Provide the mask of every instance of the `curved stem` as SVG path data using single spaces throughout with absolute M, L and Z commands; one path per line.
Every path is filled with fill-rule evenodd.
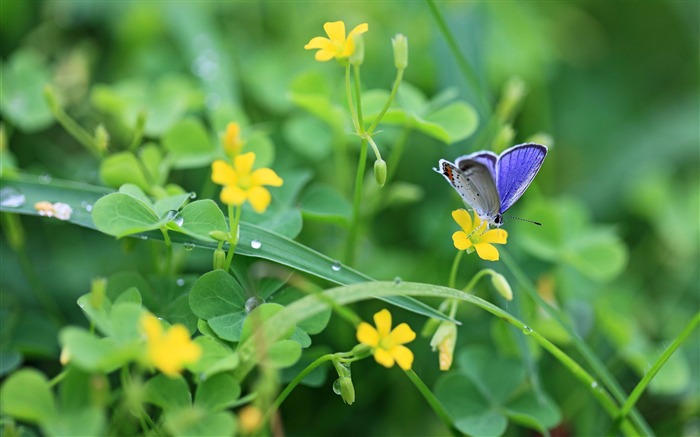
M 360 210 L 362 198 L 362 192 L 364 181 L 364 175 L 366 166 L 367 152 L 367 141 L 363 138 L 360 147 L 360 155 L 356 174 L 352 215 L 346 246 L 345 260 L 348 265 L 354 265 L 355 247 L 357 242 L 360 218 Z
M 165 267 L 164 269 L 167 275 L 168 274 L 172 273 L 172 245 L 171 240 L 168 233 L 167 227 L 160 227 L 161 232 L 163 235 L 166 248 L 165 261 Z
M 650 382 L 675 351 L 690 335 L 700 323 L 700 312 L 698 312 L 692 320 L 688 323 L 684 329 L 674 340 L 646 373 L 627 399 L 623 406 L 619 409 L 618 417 L 613 425 L 613 432 L 628 415 Z
M 364 133 L 363 139 L 364 137 L 372 148 L 375 154 L 375 156 L 377 160 L 381 160 L 382 159 L 381 154 L 376 144 L 372 138 L 367 132 L 365 135 Z
M 397 93 L 398 89 L 403 77 L 404 69 L 398 69 L 396 78 L 393 85 L 391 93 L 384 106 L 378 115 L 374 120 L 366 132 L 371 135 L 393 102 Z
M 484 94 L 478 78 L 474 70 L 467 60 L 461 52 L 456 41 L 445 20 L 441 13 L 435 4 L 434 0 L 426 0 L 433 17 L 445 39 L 464 76 L 474 93 L 480 105 L 487 115 L 491 113 L 490 106 Z
M 432 392 L 411 368 L 405 372 L 405 373 L 421 394 L 435 413 L 441 420 L 453 436 L 461 436 L 461 434 L 456 430 L 452 424 L 452 421 L 448 414 L 445 410 L 442 405 Z
M 234 205 L 228 205 L 229 227 L 229 231 L 231 238 L 225 263 L 225 271 L 228 272 L 230 268 L 232 261 L 238 242 L 238 230 L 239 226 L 240 218 L 242 214 L 242 206 L 238 206 L 234 209 Z
M 535 303 L 541 308 L 550 316 L 565 330 L 572 340 L 573 344 L 586 361 L 591 367 L 594 373 L 603 384 L 610 392 L 617 402 L 621 404 L 626 401 L 626 396 L 620 385 L 608 371 L 600 360 L 592 351 L 585 342 L 564 319 L 560 312 L 542 299 L 537 292 L 532 284 L 526 276 L 512 259 L 506 250 L 501 249 L 502 259 L 504 263 L 521 286 Z M 642 416 L 634 409 L 630 414 L 630 418 L 636 429 L 635 433 L 639 435 L 653 436 L 654 432 L 644 420 Z
M 464 250 L 459 250 L 456 255 L 452 264 L 452 265 L 448 281 L 448 288 L 455 288 L 456 279 L 456 275 L 458 270 L 459 264 L 465 252 Z
M 350 64 L 346 65 L 345 77 L 346 97 L 347 99 L 349 110 L 355 131 L 359 136 L 361 133 L 360 126 L 358 121 L 357 114 L 353 101 L 351 85 L 350 74 Z
M 366 132 L 364 128 L 364 122 L 362 113 L 361 90 L 360 73 L 360 69 L 358 65 L 354 65 L 353 72 L 355 95 L 356 107 L 357 119 L 358 127 L 357 125 L 358 134 L 362 136 Z

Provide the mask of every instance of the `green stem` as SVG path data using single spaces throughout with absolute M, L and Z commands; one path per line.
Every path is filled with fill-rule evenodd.
M 146 112 L 142 110 L 138 112 L 134 132 L 134 136 L 129 146 L 130 151 L 136 150 L 141 143 L 146 122 Z M 145 174 L 149 174 L 147 171 Z
M 318 358 L 301 371 L 285 388 L 278 396 L 265 413 L 261 421 L 261 428 L 257 431 L 261 431 L 263 426 L 277 410 L 297 385 L 310 373 L 319 366 L 324 363 L 333 359 L 335 354 L 327 354 Z M 256 436 L 259 433 L 255 433 Z
M 97 158 L 101 158 L 105 153 L 97 145 L 93 136 L 68 115 L 59 104 L 51 87 L 47 86 L 44 90 L 45 99 L 56 120 L 61 124 L 64 129 L 71 135 L 82 145 Z
M 65 370 L 62 371 L 48 382 L 49 387 L 53 387 L 64 379 L 68 372 L 66 368 Z
M 441 13 L 435 4 L 434 0 L 426 0 L 433 17 L 438 25 L 445 39 L 465 78 L 474 92 L 476 98 L 484 111 L 489 115 L 491 111 L 490 106 L 484 94 L 477 76 L 473 68 L 461 52 L 456 41 L 445 20 Z
M 385 114 L 393 102 L 397 93 L 398 89 L 403 77 L 404 69 L 397 69 L 397 75 L 394 82 L 391 93 L 384 106 L 379 114 L 374 120 L 366 132 L 370 135 L 374 132 L 374 130 Z
M 375 154 L 375 156 L 377 160 L 381 160 L 382 159 L 381 154 L 376 144 L 369 134 L 365 132 L 364 137 L 372 148 Z
M 455 284 L 456 282 L 456 277 L 458 270 L 459 264 L 465 252 L 464 250 L 459 250 L 456 255 L 452 264 L 448 282 L 448 288 L 456 288 Z
M 424 383 L 412 369 L 408 369 L 405 373 L 421 394 L 424 397 L 428 404 L 448 429 L 453 436 L 462 436 L 454 427 L 451 419 L 439 401 L 428 387 Z
M 355 131 L 359 135 L 361 134 L 361 130 L 359 122 L 357 117 L 357 113 L 353 101 L 350 76 L 350 69 L 351 67 L 349 63 L 346 67 L 345 78 L 346 96 L 351 117 Z M 358 100 L 358 105 L 360 104 Z
M 632 410 L 650 382 L 668 360 L 675 351 L 690 335 L 700 323 L 700 311 L 695 316 L 687 325 L 684 329 L 674 340 L 646 373 L 627 399 L 623 406 L 619 409 L 618 417 L 613 425 L 613 432 Z
M 576 348 L 590 366 L 597 377 L 610 392 L 617 402 L 624 403 L 627 397 L 618 382 L 615 380 L 602 363 L 585 342 L 564 319 L 561 313 L 542 299 L 537 292 L 532 284 L 524 273 L 513 260 L 505 249 L 501 249 L 502 259 L 504 263 L 521 286 L 535 303 L 541 308 L 550 316 L 567 332 Z M 654 432 L 644 420 L 637 410 L 633 410 L 630 414 L 630 419 L 636 428 L 635 434 L 641 435 L 654 436 Z
M 355 93 L 356 106 L 358 129 L 358 134 L 362 136 L 366 132 L 364 128 L 364 122 L 362 113 L 361 90 L 360 73 L 360 69 L 358 65 L 353 65 L 353 73 Z
M 238 242 L 238 232 L 239 224 L 242 213 L 242 207 L 238 206 L 234 209 L 234 205 L 228 205 L 228 209 L 229 225 L 231 238 L 225 263 L 225 271 L 229 272 L 232 261 Z
M 362 198 L 362 194 L 367 155 L 367 141 L 363 138 L 360 145 L 360 155 L 357 170 L 355 182 L 352 216 L 346 244 L 345 260 L 348 265 L 354 265 L 355 247 L 357 242 L 360 218 L 360 210 Z

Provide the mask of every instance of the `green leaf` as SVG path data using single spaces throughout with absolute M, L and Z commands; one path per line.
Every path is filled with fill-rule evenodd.
M 168 217 L 161 219 L 147 205 L 131 196 L 123 193 L 113 193 L 101 198 L 94 204 L 93 208 L 92 215 L 96 228 L 102 232 L 120 238 L 127 235 L 158 229 L 170 220 Z
M 283 340 L 273 343 L 267 350 L 265 364 L 273 368 L 278 369 L 286 368 L 292 366 L 298 361 L 302 354 L 301 350 L 302 348 L 300 344 L 293 340 Z
M 0 107 L 3 117 L 23 131 L 28 133 L 37 131 L 45 128 L 52 124 L 53 116 L 44 98 L 43 89 L 51 80 L 51 72 L 47 67 L 42 54 L 32 49 L 24 48 L 15 51 L 7 62 L 3 63 L 0 72 Z
M 329 127 L 317 118 L 307 114 L 299 114 L 288 118 L 283 127 L 283 134 L 290 147 L 303 158 L 316 162 L 329 158 L 333 145 L 333 133 Z
M 140 321 L 145 311 L 139 303 L 128 302 L 116 303 L 112 307 L 111 314 L 112 338 L 117 344 L 122 345 L 138 342 L 142 337 L 140 330 Z
M 425 116 L 425 121 L 440 126 L 446 134 L 447 138 L 445 142 L 449 144 L 457 142 L 469 137 L 475 132 L 478 125 L 478 116 L 476 110 L 470 105 L 464 102 L 454 102 L 433 112 Z
M 242 342 L 250 338 L 254 331 L 260 328 L 268 320 L 285 308 L 281 305 L 271 303 L 267 303 L 259 306 L 252 311 L 245 320 L 244 322 L 240 341 Z M 287 339 L 291 337 L 296 327 L 292 325 L 281 332 L 274 333 L 277 339 Z M 265 343 L 270 344 L 273 340 L 265 339 Z
M 128 194 L 136 199 L 141 201 L 152 209 L 154 209 L 153 203 L 150 199 L 139 186 L 130 183 L 126 183 L 119 187 L 119 193 Z
M 332 310 L 329 308 L 319 313 L 300 322 L 297 326 L 308 334 L 313 335 L 318 334 L 324 330 L 330 320 Z M 300 291 L 290 287 L 288 287 L 275 295 L 275 302 L 285 306 L 305 296 L 305 294 Z
M 178 231 L 198 239 L 206 241 L 214 241 L 209 235 L 210 232 L 215 231 L 228 232 L 228 226 L 222 211 L 214 201 L 208 200 L 200 200 L 189 204 L 182 209 L 180 216 L 183 220 Z
M 92 406 L 88 406 L 80 410 L 68 411 L 63 411 L 58 415 L 52 418 L 46 426 L 47 434 L 57 436 L 93 436 L 104 435 L 105 427 L 107 422 L 105 413 L 102 409 Z
M 150 190 L 150 184 L 139 161 L 132 152 L 124 151 L 110 155 L 103 159 L 100 165 L 100 178 L 106 185 L 116 188 L 126 184 L 133 184 L 145 191 Z
M 43 374 L 33 369 L 21 369 L 7 378 L 0 390 L 0 410 L 5 415 L 11 416 L 17 419 L 35 423 L 46 424 L 56 416 L 56 408 L 53 396 L 47 379 Z
M 204 126 L 200 121 L 192 117 L 188 117 L 181 120 L 172 126 L 164 135 L 162 141 L 165 148 L 171 153 L 173 161 L 173 167 L 177 169 L 202 167 L 212 162 L 213 158 L 214 147 Z
M 227 436 L 236 434 L 236 422 L 235 418 L 231 413 L 225 412 L 210 414 L 199 408 L 187 408 L 167 413 L 165 416 L 165 428 L 176 437 L 196 437 Z
M 548 397 L 543 395 L 540 399 L 533 392 L 526 392 L 508 403 L 506 411 L 506 415 L 512 420 L 525 426 L 543 431 L 555 427 L 561 420 L 561 414 L 555 403 Z
M 183 193 L 170 196 L 160 199 L 155 202 L 154 209 L 156 213 L 159 217 L 164 217 L 168 212 L 173 211 L 179 211 L 187 202 L 190 198 L 191 194 L 189 193 Z
M 161 374 L 148 380 L 145 385 L 144 401 L 157 406 L 167 412 L 177 410 L 191 405 L 192 401 L 188 385 L 184 378 L 180 376 L 171 377 Z
M 137 343 L 128 344 L 119 346 L 109 337 L 100 339 L 81 328 L 73 327 L 66 327 L 61 330 L 59 334 L 60 343 L 68 350 L 70 363 L 75 365 L 84 370 L 109 373 L 118 368 L 123 366 L 137 356 L 140 350 Z
M 136 287 L 131 287 L 119 295 L 113 304 L 128 303 L 132 303 L 136 304 L 140 307 L 142 302 L 140 293 Z
M 10 350 L 6 349 L 7 345 L 2 345 L 0 348 L 0 377 L 3 377 L 11 372 L 21 365 L 23 360 L 22 354 L 15 350 Z
M 599 282 L 606 282 L 612 280 L 622 272 L 627 263 L 628 253 L 624 244 L 617 236 L 605 231 L 592 231 L 580 236 L 569 244 L 570 249 L 565 252 L 564 259 L 582 273 Z
M 306 218 L 345 224 L 349 222 L 352 212 L 352 207 L 348 201 L 333 188 L 324 185 L 314 184 L 307 188 L 301 198 L 301 204 L 303 213 Z
M 255 157 L 254 168 L 268 167 L 271 166 L 274 161 L 275 155 L 275 149 L 274 145 L 269 137 L 266 133 L 258 131 L 252 131 L 248 137 L 243 147 L 242 151 L 243 153 L 250 152 L 255 152 Z
M 190 334 L 192 334 L 196 331 L 198 318 L 192 312 L 189 305 L 189 296 L 185 294 L 179 297 L 163 308 L 162 312 L 166 320 L 167 320 L 173 324 L 178 323 L 183 324 L 187 329 Z
M 111 310 L 111 303 L 109 299 L 105 299 L 102 306 L 99 308 L 94 308 L 92 304 L 92 300 L 89 293 L 78 298 L 77 303 L 88 319 L 103 335 L 111 335 L 112 331 L 111 324 L 111 320 L 109 314 Z
M 205 409 L 210 412 L 216 412 L 224 410 L 234 405 L 240 396 L 241 388 L 239 384 L 231 375 L 225 374 L 218 374 L 206 379 L 201 383 L 196 391 L 194 405 Z
M 240 310 L 240 311 L 211 318 L 207 321 L 210 328 L 218 337 L 224 340 L 232 342 L 238 342 L 240 339 L 243 326 L 247 316 L 245 310 Z
M 148 143 L 141 147 L 138 152 L 139 158 L 143 166 L 147 173 L 147 179 L 161 186 L 166 180 L 168 172 L 167 163 L 164 162 L 162 153 L 159 147 L 153 143 Z
M 69 364 L 65 369 L 65 374 L 58 387 L 59 391 L 59 400 L 62 413 L 74 411 L 79 411 L 91 406 L 95 395 L 101 390 L 109 391 L 109 381 L 104 375 L 93 375 Z
M 338 284 L 352 284 L 360 282 L 373 281 L 370 277 L 337 262 L 331 258 L 295 241 L 250 223 L 241 222 L 241 236 L 235 253 L 245 256 L 266 259 Z M 53 178 L 49 184 L 39 182 L 36 177 L 23 174 L 11 181 L 2 180 L 3 186 L 11 186 L 26 195 L 26 203 L 18 207 L 0 206 L 0 210 L 22 214 L 38 216 L 38 212 L 33 208 L 33 204 L 49 197 L 61 200 L 73 207 L 74 211 L 82 208 L 81 203 L 92 204 L 106 192 L 103 188 Z M 389 303 L 419 314 L 444 320 L 449 320 L 444 314 L 415 299 L 405 296 L 393 295 L 379 298 Z M 69 222 L 93 229 L 97 228 L 90 214 L 72 214 Z M 175 243 L 191 242 L 191 237 L 176 234 L 170 236 Z M 216 249 L 216 243 L 201 242 L 197 241 L 194 246 Z M 250 246 L 253 239 L 260 241 L 261 245 L 257 250 Z M 151 233 L 149 238 L 163 239 L 160 233 Z M 146 304 L 150 305 L 143 290 L 139 288 Z
M 196 363 L 187 365 L 188 370 L 206 380 L 217 373 L 232 370 L 236 368 L 239 362 L 238 355 L 231 349 L 214 339 L 205 335 L 197 337 L 193 340 L 202 348 L 202 356 Z
M 200 318 L 206 320 L 244 310 L 246 293 L 234 279 L 227 273 L 223 270 L 219 269 L 203 274 L 195 283 L 190 292 L 189 298 L 190 306 L 195 315 Z
M 498 404 L 504 404 L 512 393 L 522 384 L 525 378 L 525 369 L 521 362 L 516 360 L 497 356 L 485 348 L 479 347 L 471 347 L 461 350 L 456 360 L 461 372 L 469 377 L 481 390 L 483 396 Z

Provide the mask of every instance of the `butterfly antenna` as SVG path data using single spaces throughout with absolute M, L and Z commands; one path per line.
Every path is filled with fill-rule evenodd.
M 521 221 L 528 222 L 534 224 L 538 226 L 542 226 L 542 223 L 535 221 L 521 218 L 513 216 L 508 216 L 508 218 L 516 219 Z

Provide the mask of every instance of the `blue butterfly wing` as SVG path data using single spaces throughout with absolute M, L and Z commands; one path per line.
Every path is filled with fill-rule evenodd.
M 496 165 L 496 182 L 500 199 L 500 214 L 504 213 L 509 208 L 521 197 L 533 180 L 538 172 L 547 154 L 547 146 L 532 143 L 528 143 L 512 147 L 503 152 L 498 158 Z
M 482 164 L 488 169 L 495 184 L 496 178 L 496 169 L 498 157 L 496 154 L 490 151 L 481 151 L 460 157 L 455 160 L 455 164 L 461 171 L 465 171 L 468 161 L 475 161 Z
M 439 169 L 434 170 L 442 174 L 455 189 L 466 203 L 483 219 L 491 221 L 497 216 L 500 203 L 497 190 L 493 177 L 487 166 L 476 160 L 468 159 L 458 160 L 461 166 L 459 167 L 443 159 L 439 163 Z

